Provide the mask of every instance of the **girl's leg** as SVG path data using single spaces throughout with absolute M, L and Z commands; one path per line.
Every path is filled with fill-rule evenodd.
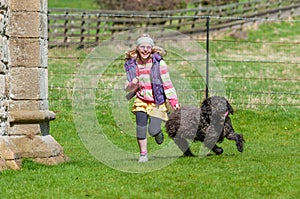
M 136 131 L 137 139 L 140 151 L 140 155 L 142 156 L 142 155 L 146 156 L 147 154 L 147 140 L 146 136 L 147 126 L 148 117 L 146 113 L 144 112 L 136 112 Z
M 139 162 L 146 162 L 148 161 L 147 150 L 147 139 L 142 139 L 144 140 L 138 140 L 138 144 L 140 149 L 140 155 Z
M 155 136 L 155 141 L 156 139 L 157 144 L 162 144 L 164 139 L 163 132 L 162 134 L 161 129 L 162 119 L 154 117 L 152 117 L 150 116 L 149 126 L 148 129 L 149 133 L 151 136 Z

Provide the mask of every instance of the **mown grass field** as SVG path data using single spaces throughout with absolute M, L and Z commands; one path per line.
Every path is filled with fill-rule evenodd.
M 171 164 L 149 172 L 142 172 L 147 166 L 136 163 L 138 157 L 138 150 L 135 138 L 127 133 L 122 132 L 122 128 L 115 122 L 116 113 L 113 113 L 112 93 L 108 89 L 114 89 L 114 83 L 122 76 L 112 77 L 108 74 L 123 74 L 122 62 L 116 62 L 106 72 L 110 78 L 99 81 L 99 88 L 96 92 L 95 111 L 99 123 L 106 135 L 108 140 L 120 148 L 137 155 L 128 165 L 128 160 L 120 159 L 117 165 L 122 166 L 130 165 L 135 169 L 139 167 L 141 172 L 137 173 L 125 172 L 108 166 L 100 161 L 87 150 L 74 122 L 74 110 L 72 106 L 73 88 L 76 74 L 80 65 L 91 49 L 55 48 L 49 50 L 49 89 L 50 109 L 57 114 L 57 119 L 50 123 L 50 134 L 63 146 L 66 155 L 72 158 L 70 162 L 55 166 L 46 166 L 35 163 L 30 160 L 24 160 L 22 170 L 18 171 L 4 171 L 0 173 L 0 197 L 5 199 L 44 198 L 150 198 L 203 198 L 212 199 L 245 198 L 249 199 L 274 198 L 287 199 L 300 197 L 300 133 L 299 106 L 269 106 L 267 102 L 281 104 L 292 98 L 290 103 L 299 104 L 299 95 L 287 96 L 283 93 L 299 93 L 300 85 L 299 81 L 295 81 L 300 75 L 299 55 L 300 49 L 297 45 L 282 49 L 279 45 L 265 47 L 257 45 L 250 46 L 241 41 L 233 44 L 224 42 L 212 47 L 211 57 L 217 59 L 256 59 L 257 63 L 238 62 L 215 62 L 225 80 L 226 90 L 263 91 L 273 89 L 283 91 L 281 97 L 268 99 L 255 95 L 244 104 L 243 95 L 248 93 L 232 92 L 227 92 L 236 112 L 232 117 L 233 125 L 236 131 L 243 133 L 246 140 L 245 149 L 242 154 L 237 151 L 234 143 L 226 140 L 221 145 L 224 149 L 224 154 L 217 156 L 213 155 L 203 158 L 175 158 Z M 289 23 L 275 23 L 262 26 L 256 30 L 249 31 L 249 41 L 282 41 L 299 43 L 300 26 Z M 154 140 L 149 138 L 149 150 L 150 154 L 157 150 L 171 145 L 172 141 L 168 137 L 162 146 L 156 145 Z M 282 60 L 284 59 L 292 60 L 294 64 L 282 64 L 275 66 L 271 64 L 266 64 L 264 60 Z M 154 167 L 164 160 L 151 156 L 149 164 Z M 269 80 L 260 81 L 264 78 L 294 79 L 291 81 L 278 82 Z M 193 143 L 192 150 L 198 155 L 201 143 Z M 224 78 L 230 75 L 251 77 L 247 80 L 230 78 Z M 198 88 L 198 84 L 194 82 L 194 89 Z M 259 106 L 253 102 L 264 102 Z M 118 156 L 112 152 L 112 157 Z M 91 128 L 83 125 L 82 128 Z M 167 155 L 166 159 L 173 158 Z M 191 72 L 186 70 L 187 75 Z M 194 79 L 188 80 L 193 83 Z

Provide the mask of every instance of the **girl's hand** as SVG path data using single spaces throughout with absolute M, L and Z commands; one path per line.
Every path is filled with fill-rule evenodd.
M 180 109 L 180 105 L 178 104 L 177 104 L 174 106 L 174 110 L 179 110 Z
M 131 91 L 129 92 L 133 91 L 137 91 L 139 87 L 139 80 L 136 78 L 135 77 L 132 81 L 127 83 L 127 85 L 125 85 L 125 90 L 127 91 Z
M 132 81 L 133 84 L 137 84 L 139 82 L 138 78 L 135 77 Z

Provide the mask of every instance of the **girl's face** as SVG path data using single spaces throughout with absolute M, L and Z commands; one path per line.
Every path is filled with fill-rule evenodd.
M 142 62 L 147 62 L 151 56 L 152 48 L 153 47 L 149 44 L 147 43 L 144 43 L 140 44 L 137 48 L 138 53 L 140 58 Z

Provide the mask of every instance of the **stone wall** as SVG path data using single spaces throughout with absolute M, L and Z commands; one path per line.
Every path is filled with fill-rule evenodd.
M 47 0 L 0 0 L 0 170 L 5 169 L 17 169 L 21 168 L 22 158 L 31 158 L 35 161 L 46 164 L 55 164 L 63 162 L 67 160 L 62 148 L 49 133 L 49 122 L 55 119 L 55 114 L 49 110 L 48 103 L 48 86 L 47 55 L 48 51 L 47 40 Z

